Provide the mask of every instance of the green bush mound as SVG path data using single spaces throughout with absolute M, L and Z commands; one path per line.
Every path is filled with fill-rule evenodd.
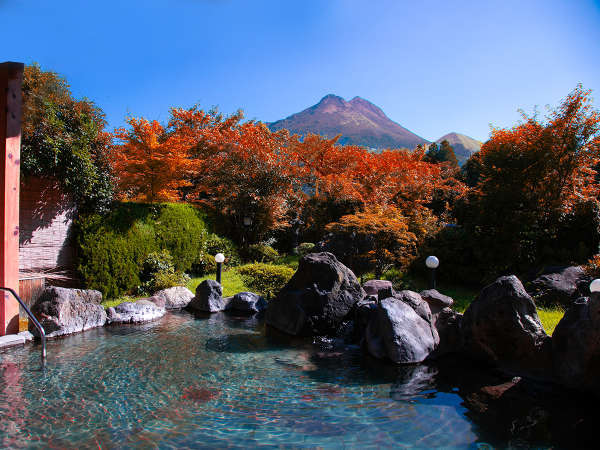
M 149 254 L 163 250 L 167 250 L 172 258 L 173 274 L 190 270 L 196 258 L 205 251 L 208 234 L 201 213 L 193 206 L 182 204 L 155 204 L 119 203 L 106 215 L 93 214 L 79 217 L 75 225 L 75 233 L 78 252 L 78 269 L 81 277 L 88 288 L 100 290 L 105 298 L 113 298 L 136 291 L 142 284 L 142 275 L 143 265 Z M 164 273 L 159 276 L 160 284 L 169 284 L 174 281 L 175 275 Z
M 268 245 L 262 244 L 254 244 L 249 246 L 248 251 L 248 260 L 250 261 L 264 263 L 272 263 L 276 261 L 279 257 L 279 253 L 275 249 Z
M 263 263 L 254 263 L 241 266 L 236 269 L 241 276 L 245 285 L 249 287 L 252 291 L 267 298 L 272 298 L 280 291 L 293 275 L 295 271 L 291 268 L 287 266 Z
M 213 257 L 218 253 L 223 253 L 225 257 L 225 269 L 237 266 L 241 264 L 241 259 L 239 255 L 238 249 L 234 242 L 228 238 L 219 236 L 211 233 L 207 237 L 203 251 L 196 257 L 192 267 L 192 272 L 196 275 L 204 275 L 216 272 L 216 263 Z
M 184 286 L 190 281 L 190 277 L 186 274 L 180 271 L 176 271 L 173 263 L 173 259 L 168 250 L 164 249 L 159 252 L 152 252 L 146 258 L 143 264 L 140 278 L 143 283 L 138 288 L 138 295 L 151 294 L 161 290 L 176 286 Z

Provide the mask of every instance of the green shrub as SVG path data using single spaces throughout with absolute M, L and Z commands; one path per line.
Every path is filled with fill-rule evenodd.
M 160 251 L 150 253 L 143 262 L 142 269 L 140 276 L 141 281 L 146 282 L 152 280 L 157 273 L 167 271 L 174 268 L 173 259 L 168 250 L 164 249 Z
M 149 287 L 149 293 L 153 293 L 161 290 L 176 286 L 186 286 L 190 281 L 190 277 L 186 274 L 182 272 L 177 272 L 172 269 L 168 269 L 166 270 L 162 270 L 156 273 L 153 278 Z
M 304 256 L 314 251 L 315 245 L 314 243 L 306 242 L 299 244 L 296 248 L 297 255 Z
M 240 265 L 241 261 L 237 247 L 232 240 L 215 234 L 208 234 L 204 251 L 202 252 L 196 257 L 192 270 L 195 274 L 199 275 L 213 273 L 216 271 L 216 263 L 214 260 L 214 256 L 218 253 L 223 253 L 225 257 L 225 267 L 234 267 Z
M 148 255 L 143 264 L 140 278 L 142 282 L 137 291 L 140 295 L 148 293 L 150 294 L 160 290 L 169 288 L 175 286 L 184 286 L 191 280 L 184 272 L 176 271 L 173 263 L 173 259 L 168 250 L 164 249 L 158 252 L 153 252 Z
M 271 263 L 275 261 L 279 258 L 279 253 L 274 249 L 270 246 L 263 244 L 254 244 L 249 246 L 248 251 L 248 259 L 251 261 L 256 262 Z
M 160 248 L 168 249 L 173 259 L 173 263 L 176 270 L 181 271 L 189 271 L 200 253 L 205 251 L 208 234 L 204 223 L 198 211 L 194 207 L 184 204 L 165 204 L 161 206 L 160 213 L 156 221 L 155 226 L 156 233 Z
M 294 270 L 286 266 L 262 263 L 255 263 L 246 265 L 236 268 L 237 272 L 241 275 L 246 285 L 255 292 L 268 298 L 272 297 L 278 293 L 294 274 Z
M 78 252 L 78 268 L 80 276 L 88 288 L 100 290 L 105 298 L 113 298 L 132 292 L 142 284 L 139 273 L 143 271 L 143 264 L 149 254 L 166 248 L 172 257 L 173 273 L 188 271 L 195 259 L 206 251 L 207 235 L 203 220 L 199 212 L 193 206 L 181 204 L 143 204 L 126 202 L 115 204 L 110 212 L 103 216 L 96 214 L 78 217 L 74 228 Z
M 191 269 L 193 274 L 201 276 L 203 275 L 215 273 L 216 271 L 216 263 L 214 255 L 204 252 L 198 256 Z
M 141 282 L 139 276 L 140 268 L 147 254 L 157 249 L 154 233 L 151 227 L 141 223 L 135 223 L 126 233 L 120 233 L 112 229 L 103 217 L 96 215 L 79 218 L 75 225 L 78 248 L 78 270 L 87 288 L 100 290 L 105 298 L 115 298 L 136 288 Z

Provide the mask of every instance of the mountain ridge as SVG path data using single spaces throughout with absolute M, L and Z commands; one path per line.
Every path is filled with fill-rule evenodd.
M 381 108 L 358 95 L 347 101 L 341 97 L 334 94 L 327 94 L 317 103 L 299 112 L 282 119 L 267 124 L 271 130 L 287 129 L 292 133 L 299 134 L 303 136 L 309 133 L 319 134 L 331 138 L 341 134 L 339 143 L 346 145 L 360 145 L 376 150 L 381 150 L 391 148 L 407 148 L 412 150 L 419 145 L 427 146 L 434 142 L 439 143 L 445 139 L 453 146 L 459 162 L 463 162 L 481 148 L 481 142 L 463 134 L 452 132 L 448 133 L 435 141 L 430 141 L 416 134 L 389 118 Z
M 376 149 L 393 148 L 407 148 L 412 149 L 419 145 L 429 144 L 429 141 L 419 136 L 390 119 L 380 108 L 367 100 L 358 96 L 348 101 L 334 94 L 327 94 L 318 103 L 297 113 L 291 115 L 284 119 L 266 124 L 273 130 L 287 128 L 290 132 L 302 135 L 309 133 L 320 134 L 331 138 L 341 133 L 340 144 L 361 145 Z

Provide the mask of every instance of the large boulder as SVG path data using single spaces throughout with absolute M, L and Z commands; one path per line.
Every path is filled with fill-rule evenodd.
M 125 302 L 113 307 L 108 308 L 107 315 L 108 323 L 112 324 L 117 323 L 140 323 L 152 321 L 162 317 L 167 311 L 163 308 L 158 306 L 151 301 L 147 300 L 140 300 L 136 302 Z
M 185 308 L 191 301 L 194 297 L 194 293 L 185 287 L 181 286 L 177 286 L 162 290 L 155 293 L 149 300 L 158 306 L 168 310 Z
M 273 300 L 268 303 L 266 318 L 267 324 L 279 330 L 292 335 L 310 336 L 315 335 L 333 335 L 355 304 L 364 297 L 365 293 L 352 271 L 338 261 L 334 255 L 329 252 L 307 254 L 301 259 L 297 271 L 287 284 Z
M 103 298 L 99 291 L 62 288 L 60 287 L 49 287 L 44 290 L 33 307 L 32 311 L 43 327 L 47 337 L 55 337 L 83 331 L 93 328 L 104 326 L 107 320 L 106 312 L 100 304 Z M 38 335 L 37 329 L 30 323 L 30 329 L 34 335 Z
M 436 344 L 431 329 L 431 324 L 424 319 L 408 304 L 394 297 L 382 300 L 377 306 L 371 317 L 366 332 L 366 342 L 369 353 L 378 358 L 388 358 L 395 363 L 404 364 L 418 363 L 424 361 L 434 349 Z
M 226 309 L 230 298 L 222 298 L 222 287 L 217 281 L 209 279 L 199 284 L 197 288 L 195 297 L 191 300 L 187 306 L 187 308 L 195 311 L 206 312 L 210 312 L 210 313 L 222 311 Z
M 435 345 L 439 344 L 439 336 L 435 327 L 433 316 L 428 303 L 416 292 L 408 290 L 404 290 L 394 294 L 394 298 L 398 299 L 412 308 L 415 312 L 418 315 L 429 324 L 431 332 Z
M 231 310 L 247 314 L 254 314 L 265 310 L 267 306 L 267 303 L 265 299 L 257 294 L 250 292 L 240 292 L 232 297 L 227 306 L 227 310 Z
M 369 280 L 363 284 L 363 288 L 366 294 L 376 296 L 380 300 L 385 298 L 392 297 L 394 293 L 392 282 L 387 280 Z
M 580 298 L 569 308 L 555 329 L 552 339 L 553 353 L 553 368 L 556 379 L 561 383 L 572 388 L 592 391 L 600 396 L 600 386 L 598 382 L 600 378 L 600 296 L 595 293 L 589 298 Z
M 591 279 L 580 266 L 572 266 L 568 267 L 550 267 L 542 274 L 528 284 L 528 290 L 537 305 L 561 305 L 568 308 L 576 300 L 581 297 L 589 295 L 589 291 L 588 287 Z
M 464 350 L 469 356 L 516 373 L 545 378 L 551 371 L 551 339 L 545 332 L 539 319 L 535 305 L 517 277 L 512 275 L 498 278 L 495 282 L 485 287 L 465 311 L 462 321 L 461 328 L 463 338 Z

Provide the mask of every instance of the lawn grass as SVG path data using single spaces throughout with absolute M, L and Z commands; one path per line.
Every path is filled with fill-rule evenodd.
M 301 259 L 300 255 L 293 253 L 289 253 L 291 254 L 285 254 L 279 257 L 275 262 L 275 264 L 284 265 L 285 265 L 295 270 L 298 268 L 300 257 Z
M 222 273 L 222 278 L 223 296 L 226 297 L 232 296 L 240 292 L 248 291 L 250 290 L 245 284 L 240 274 L 235 269 L 231 269 Z M 216 279 L 216 274 L 211 274 L 201 277 L 192 278 L 187 285 L 188 289 L 195 293 L 197 286 L 203 281 L 207 279 Z

